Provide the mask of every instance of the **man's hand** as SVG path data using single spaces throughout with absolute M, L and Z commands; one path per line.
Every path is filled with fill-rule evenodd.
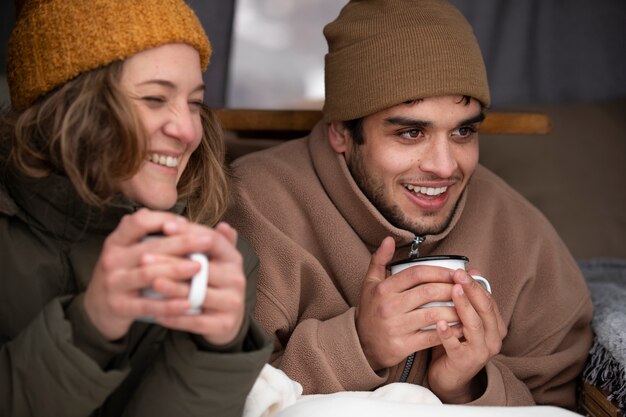
M 451 271 L 442 267 L 424 266 L 412 267 L 386 278 L 386 266 L 393 256 L 395 248 L 394 240 L 387 236 L 373 255 L 362 288 L 360 302 L 356 314 L 356 328 L 364 354 L 374 371 L 396 365 L 414 352 L 441 344 L 440 335 L 435 331 L 421 331 L 420 328 L 442 321 L 449 322 L 460 320 L 453 307 L 442 307 L 418 308 L 426 303 L 434 301 L 450 301 L 453 284 Z M 460 327 L 449 331 L 453 336 L 462 337 Z
M 491 296 L 480 284 L 472 279 L 469 273 L 462 270 L 457 270 L 452 273 L 455 284 L 452 290 L 452 299 L 462 326 L 463 337 L 459 338 L 455 331 L 455 327 L 451 327 L 443 320 L 437 322 L 437 333 L 443 344 L 433 349 L 432 360 L 428 370 L 428 378 L 430 389 L 445 403 L 466 403 L 478 398 L 484 389 L 477 376 L 491 358 L 499 353 L 507 330 L 498 308 Z M 479 275 L 478 271 L 470 271 L 475 275 Z

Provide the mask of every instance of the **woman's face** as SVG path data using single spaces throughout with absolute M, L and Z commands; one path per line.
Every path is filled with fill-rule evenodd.
M 171 208 L 177 201 L 177 184 L 188 163 L 190 156 L 199 145 L 202 137 L 202 127 L 200 111 L 204 96 L 204 87 L 199 55 L 196 49 L 186 44 L 168 44 L 140 52 L 126 59 L 123 65 L 121 84 L 135 104 L 148 136 L 147 158 L 137 173 L 130 179 L 120 184 L 121 192 L 133 201 L 149 208 L 164 210 Z

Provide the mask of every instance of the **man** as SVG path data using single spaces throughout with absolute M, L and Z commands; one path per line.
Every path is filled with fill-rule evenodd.
M 274 338 L 273 364 L 303 385 L 306 394 L 372 389 L 389 382 L 404 381 L 429 387 L 444 403 L 496 405 L 552 404 L 571 408 L 575 406 L 575 384 L 590 348 L 592 307 L 586 285 L 571 255 L 546 219 L 520 195 L 478 163 L 478 129 L 490 100 L 483 60 L 471 27 L 458 11 L 446 2 L 431 0 L 353 0 L 324 31 L 330 49 L 325 62 L 326 82 L 324 118 L 307 137 L 241 158 L 234 165 L 238 188 L 226 219 L 252 242 L 261 259 L 255 317 Z M 385 267 L 418 249 L 420 255 L 467 255 L 473 268 L 491 281 L 492 296 L 464 272 L 420 265 L 390 276 Z M 452 300 L 456 307 L 418 308 L 428 302 Z M 419 330 L 435 324 L 435 330 Z M 460 320 L 460 326 L 447 325 Z

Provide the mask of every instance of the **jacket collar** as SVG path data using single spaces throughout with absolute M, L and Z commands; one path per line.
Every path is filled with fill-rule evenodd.
M 16 174 L 8 174 L 5 185 L 7 193 L 3 196 L 0 188 L 0 202 L 4 198 L 10 204 L 3 204 L 3 208 L 13 208 L 12 213 L 6 212 L 22 218 L 35 228 L 53 234 L 58 237 L 73 242 L 79 241 L 90 235 L 99 235 L 106 236 L 116 227 L 123 216 L 137 211 L 141 206 L 127 199 L 120 195 L 108 206 L 102 209 L 96 208 L 83 202 L 67 177 L 54 174 L 44 178 L 30 178 Z M 178 203 L 173 210 L 180 213 L 184 206 Z
M 335 152 L 330 146 L 327 135 L 328 124 L 321 120 L 313 129 L 309 138 L 309 147 L 314 167 L 324 188 L 334 204 L 359 236 L 370 248 L 374 249 L 378 247 L 384 237 L 389 236 L 393 237 L 399 250 L 398 257 L 408 257 L 410 246 L 415 236 L 411 231 L 400 229 L 392 225 L 372 204 L 362 192 L 354 180 L 348 168 L 343 155 Z M 426 254 L 438 242 L 446 237 L 454 227 L 458 221 L 465 205 L 467 190 L 462 195 L 454 215 L 448 227 L 439 234 L 425 236 L 425 240 L 420 246 L 420 254 Z
M 94 234 L 107 235 L 115 228 L 123 215 L 133 212 L 138 208 L 130 202 L 121 199 L 105 209 L 99 209 L 85 204 L 80 198 L 67 177 L 53 174 L 47 177 L 35 179 L 17 175 L 11 175 L 10 180 L 6 185 L 11 196 L 20 210 L 18 216 L 23 218 L 35 228 L 51 233 L 58 237 L 71 241 L 83 240 L 84 236 Z

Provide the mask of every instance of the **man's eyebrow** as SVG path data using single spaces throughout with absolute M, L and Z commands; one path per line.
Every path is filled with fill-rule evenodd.
M 137 85 L 141 85 L 140 86 L 152 84 L 157 84 L 169 89 L 176 89 L 176 85 L 170 81 L 161 79 L 151 79 L 142 82 Z M 205 83 L 201 83 L 192 90 L 192 92 L 203 91 L 205 90 Z
M 482 111 L 477 115 L 469 118 L 460 122 L 459 126 L 469 125 L 481 122 L 485 119 L 485 115 Z
M 395 117 L 390 117 L 383 120 L 386 125 L 391 125 L 405 127 L 413 127 L 426 128 L 432 126 L 432 122 L 415 119 L 401 116 Z
M 433 126 L 433 122 L 406 117 L 399 116 L 395 117 L 390 117 L 383 120 L 386 125 L 391 125 L 405 127 L 411 127 L 428 128 Z M 463 126 L 481 122 L 485 119 L 485 114 L 481 111 L 480 113 L 467 119 L 463 120 L 456 125 L 458 126 Z

